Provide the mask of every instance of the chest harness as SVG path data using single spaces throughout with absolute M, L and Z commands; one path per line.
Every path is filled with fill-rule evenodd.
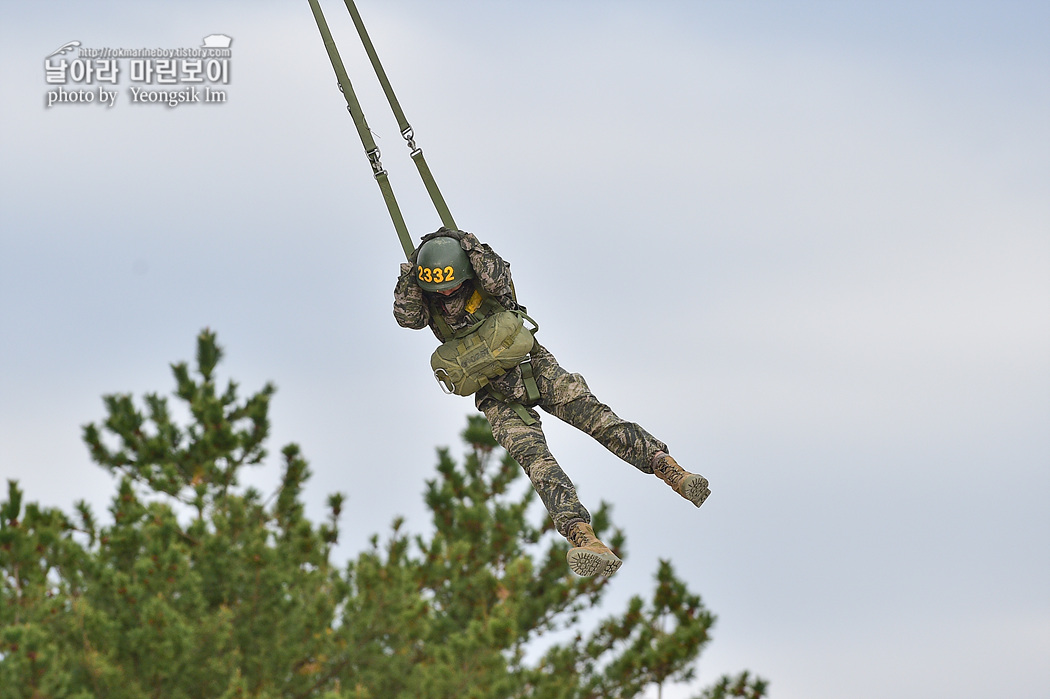
M 431 362 L 435 377 L 447 393 L 470 395 L 482 390 L 496 400 L 508 404 L 528 426 L 536 422 L 523 406 L 536 404 L 540 397 L 529 354 L 535 346 L 534 335 L 539 326 L 522 310 L 508 310 L 478 285 L 467 305 L 468 326 L 456 331 L 450 327 L 434 298 L 430 298 L 431 317 L 444 341 L 432 356 Z M 399 207 L 386 171 L 381 162 L 381 156 L 326 21 L 317 0 L 308 0 L 343 95 L 406 257 L 411 261 L 415 247 Z M 408 147 L 412 158 L 443 226 L 452 229 L 457 227 L 420 148 L 416 144 L 413 130 L 401 108 L 368 34 L 354 0 L 344 0 L 363 45 Z M 493 386 L 491 381 L 504 375 L 519 366 L 526 393 L 525 401 L 513 401 Z M 523 327 L 526 319 L 534 326 L 530 329 Z

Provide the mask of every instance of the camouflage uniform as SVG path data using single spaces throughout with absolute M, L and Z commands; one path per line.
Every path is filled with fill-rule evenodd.
M 653 460 L 657 453 L 667 451 L 667 446 L 638 425 L 621 419 L 595 397 L 580 374 L 566 372 L 546 348 L 538 345 L 531 353 L 534 376 L 541 396 L 536 406 L 590 435 L 616 455 L 645 473 L 653 473 Z M 528 426 L 507 403 L 496 400 L 485 389 L 475 394 L 476 407 L 485 413 L 496 439 L 521 466 L 530 479 L 560 533 L 565 536 L 574 522 L 590 522 L 590 515 L 579 501 L 573 484 L 549 451 L 537 411 L 531 405 L 525 408 L 537 423 Z M 479 242 L 472 234 L 443 230 L 436 234 L 462 235 L 461 246 L 468 256 L 476 277 L 450 296 L 435 295 L 436 305 L 451 328 L 456 331 L 472 324 L 465 307 L 477 284 L 509 310 L 525 309 L 515 301 L 511 283 L 510 266 L 487 245 Z M 403 263 L 395 291 L 394 315 L 399 325 L 416 330 L 429 325 L 440 342 L 444 339 L 431 316 L 431 309 L 423 290 L 415 283 L 413 263 Z M 492 382 L 494 388 L 512 401 L 526 403 L 526 390 L 518 367 Z

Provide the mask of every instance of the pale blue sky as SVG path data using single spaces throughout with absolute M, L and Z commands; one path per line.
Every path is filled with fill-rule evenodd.
M 541 340 L 605 402 L 667 442 L 683 464 L 710 477 L 714 495 L 699 512 L 552 418 L 545 421 L 553 449 L 588 505 L 607 499 L 628 536 L 628 558 L 610 595 L 609 612 L 650 587 L 657 558 L 669 558 L 720 619 L 697 684 L 747 667 L 772 680 L 775 699 L 1044 698 L 1050 690 L 1050 434 L 1050 7 L 1036 2 L 539 2 L 359 0 L 361 12 L 457 220 L 512 261 L 518 293 L 541 324 Z M 455 446 L 471 402 L 444 396 L 428 375 L 432 336 L 399 329 L 389 313 L 400 250 L 305 3 L 48 2 L 5 6 L 0 34 L 0 114 L 0 363 L 0 478 L 18 478 L 31 499 L 66 508 L 83 496 L 103 512 L 112 485 L 79 444 L 80 425 L 103 417 L 102 393 L 171 390 L 168 362 L 191 359 L 196 332 L 209 325 L 228 350 L 224 372 L 250 390 L 275 381 L 273 450 L 299 441 L 316 474 L 305 495 L 316 517 L 329 491 L 346 491 L 345 552 L 351 555 L 399 514 L 417 531 L 427 526 L 421 495 L 438 444 Z M 124 80 L 116 107 L 45 105 L 44 57 L 71 39 L 92 47 L 192 47 L 214 32 L 234 37 L 229 103 L 216 107 L 130 105 Z M 438 226 L 339 1 L 323 4 L 416 237 Z M 267 488 L 278 478 L 276 460 L 252 479 Z M 665 699 L 684 699 L 694 688 L 665 689 Z

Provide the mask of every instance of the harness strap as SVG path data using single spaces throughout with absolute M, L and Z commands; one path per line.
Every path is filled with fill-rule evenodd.
M 529 405 L 533 405 L 539 402 L 540 396 L 539 390 L 535 380 L 532 364 L 531 356 L 530 356 L 519 365 L 527 394 L 527 398 Z
M 425 159 L 422 150 L 415 144 L 413 131 L 393 91 L 392 87 L 368 34 L 354 0 L 344 0 L 360 38 L 393 113 L 398 123 L 402 135 L 411 151 L 411 156 L 444 226 L 451 229 L 458 229 Z
M 309 0 L 310 5 L 343 94 L 380 188 L 390 216 L 406 256 L 410 259 L 414 246 L 385 171 L 380 161 L 380 152 L 375 143 L 328 26 L 317 0 Z M 399 104 L 353 0 L 344 0 L 365 49 L 408 146 L 413 161 L 443 225 L 453 229 L 457 227 L 420 148 L 415 143 L 413 130 Z
M 347 108 L 353 119 L 364 149 L 372 167 L 374 176 L 380 188 L 390 216 L 406 256 L 410 258 L 414 248 L 407 226 L 401 213 L 386 172 L 381 163 L 381 153 L 375 142 L 338 51 L 317 0 L 308 0 L 337 78 L 339 87 L 347 104 Z
M 481 306 L 469 315 L 473 318 L 477 318 L 476 322 L 458 331 L 453 331 L 437 308 L 436 300 L 432 295 L 427 299 L 431 317 L 434 321 L 444 341 L 454 339 L 465 336 L 480 326 L 487 318 L 495 313 L 508 310 L 500 302 L 480 286 L 475 286 L 475 290 L 483 299 Z M 524 311 L 524 307 L 519 307 L 519 309 L 511 312 L 520 315 L 522 319 L 530 322 L 534 327 L 529 331 L 534 335 L 539 329 L 538 323 Z
M 489 384 L 485 389 L 490 397 L 510 407 L 519 417 L 523 421 L 525 425 L 530 426 L 537 423 L 537 420 L 531 416 L 521 402 L 512 401 Z

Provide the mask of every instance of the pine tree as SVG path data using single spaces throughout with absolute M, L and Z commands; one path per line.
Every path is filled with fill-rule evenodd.
M 599 606 L 611 580 L 572 576 L 564 562 L 567 545 L 554 535 L 547 517 L 531 522 L 533 491 L 514 493 L 521 469 L 499 449 L 483 416 L 470 417 L 462 437 L 469 449 L 461 465 L 440 448 L 436 476 L 425 485 L 433 532 L 411 536 L 400 521 L 344 566 L 333 564 L 343 497 L 330 495 L 328 521 L 317 525 L 305 517 L 301 494 L 311 472 L 297 445 L 283 447 L 281 484 L 271 498 L 238 483 L 243 468 L 265 463 L 271 384 L 242 400 L 234 381 L 219 392 L 214 371 L 224 355 L 211 331 L 198 336 L 196 367 L 174 364 L 175 395 L 190 417 L 187 425 L 176 424 L 166 398 L 148 393 L 141 409 L 129 395 L 105 396 L 106 420 L 82 430 L 92 459 L 119 479 L 105 525 L 81 502 L 70 515 L 29 502 L 13 480 L 0 507 L 0 699 L 60 697 L 271 698 L 569 699 L 638 697 L 650 686 L 690 680 L 715 618 L 664 561 L 659 566 L 651 599 L 632 598 L 626 610 L 567 643 L 551 645 L 537 663 L 526 663 L 526 649 L 552 631 L 577 627 L 579 613 Z M 766 682 L 746 673 L 723 679 L 704 693 L 704 699 L 766 696 Z M 594 516 L 595 529 L 622 555 L 624 540 L 604 505 Z

